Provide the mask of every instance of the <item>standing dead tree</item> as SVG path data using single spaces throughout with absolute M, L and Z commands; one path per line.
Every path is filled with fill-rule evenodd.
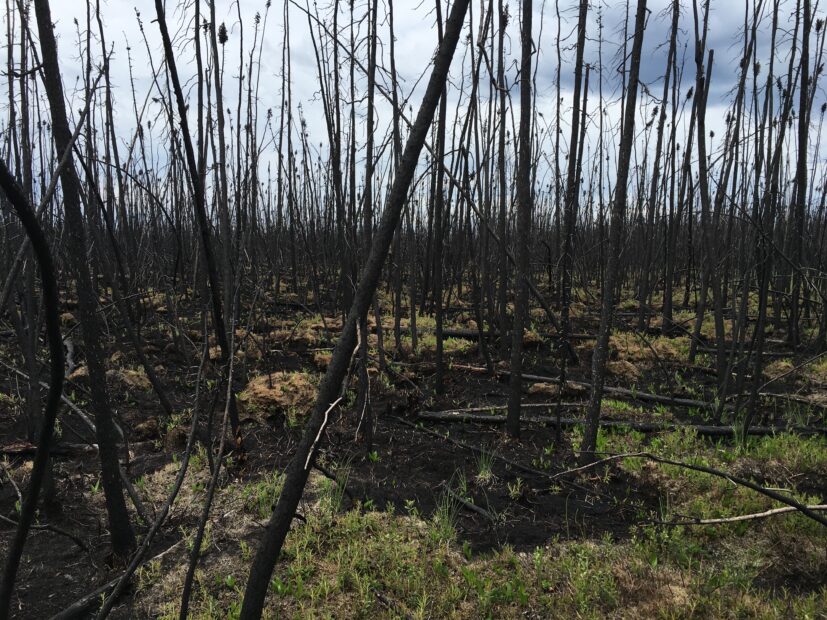
M 221 284 L 212 244 L 209 221 L 205 204 L 203 176 L 201 159 L 197 160 L 190 133 L 187 117 L 187 106 L 181 86 L 176 66 L 175 55 L 168 29 L 162 0 L 156 0 L 155 4 L 157 20 L 161 33 L 168 71 L 172 83 L 179 116 L 179 120 L 189 176 L 189 186 L 200 236 L 200 247 L 206 266 L 214 330 L 221 352 L 221 361 L 226 367 L 233 353 L 230 346 L 225 325 L 224 304 L 221 291 Z M 235 393 L 231 389 L 229 408 L 231 427 L 235 437 L 235 447 L 241 449 L 242 443 Z M 199 82 L 203 78 L 199 75 Z
M 533 207 L 532 136 L 532 122 L 533 110 L 531 94 L 532 77 L 531 66 L 531 58 L 533 50 L 532 31 L 532 0 L 523 0 L 522 5 L 521 63 L 520 74 L 520 120 L 517 183 L 517 202 L 518 206 L 516 239 L 517 243 L 517 291 L 512 329 L 511 360 L 511 370 L 509 388 L 509 403 L 506 429 L 512 437 L 520 437 L 520 414 L 522 379 L 522 362 L 524 329 L 528 313 L 529 293 L 528 289 L 531 224 Z
M 586 422 L 580 460 L 586 463 L 593 459 L 597 438 L 608 356 L 609 340 L 612 329 L 614 306 L 614 293 L 618 280 L 624 223 L 628 193 L 628 182 L 632 149 L 634 141 L 636 107 L 641 56 L 647 12 L 645 0 L 638 0 L 635 22 L 635 30 L 629 68 L 629 85 L 625 93 L 625 102 L 623 118 L 623 128 L 619 150 L 615 193 L 612 205 L 606 271 L 602 292 L 599 332 L 592 360 L 592 384 L 586 416 Z
M 567 351 L 571 332 L 570 309 L 576 226 L 581 171 L 578 162 L 582 160 L 582 152 L 578 153 L 575 148 L 584 137 L 586 132 L 585 123 L 580 127 L 581 116 L 580 112 L 581 98 L 586 101 L 588 85 L 583 89 L 583 70 L 588 10 L 588 0 L 581 0 L 578 15 L 578 24 L 573 92 L 573 101 L 569 156 L 566 186 L 564 198 L 565 202 L 563 220 L 563 245 L 560 269 L 560 289 L 561 299 L 560 322 L 560 385 L 557 409 L 557 418 L 561 416 L 560 405 L 566 380 L 567 363 L 569 356 Z M 559 128 L 556 140 L 559 146 Z M 561 432 L 558 424 L 558 441 Z M 585 91 L 581 97 L 581 89 Z M 559 197 L 559 189 L 555 192 Z M 582 110 L 585 114 L 585 104 Z
M 29 487 L 22 505 L 14 538 L 7 552 L 0 588 L 0 619 L 9 618 L 11 599 L 18 567 L 28 532 L 34 519 L 40 490 L 47 472 L 51 444 L 62 395 L 64 375 L 64 356 L 59 317 L 59 296 L 54 264 L 48 242 L 35 212 L 24 191 L 18 184 L 4 163 L 0 160 L 0 186 L 17 213 L 26 231 L 39 265 L 50 357 L 50 370 L 49 389 L 41 421 L 36 454 L 30 476 Z
M 287 469 L 282 492 L 270 518 L 250 571 L 240 615 L 241 620 L 252 620 L 260 617 L 271 576 L 304 489 L 312 463 L 332 410 L 338 402 L 338 396 L 356 346 L 356 335 L 358 318 L 368 311 L 399 219 L 403 210 L 421 151 L 444 87 L 470 0 L 457 0 L 451 10 L 418 115 L 414 123 L 367 260 L 364 267 L 348 317 L 317 395 L 313 411 L 306 424 L 303 436 Z
M 125 501 L 119 467 L 117 445 L 118 437 L 110 405 L 103 359 L 101 332 L 97 310 L 97 296 L 87 257 L 86 231 L 81 207 L 79 182 L 70 152 L 67 164 L 60 174 L 66 222 L 69 233 L 69 249 L 77 288 L 79 319 L 83 336 L 101 465 L 101 479 L 105 496 L 113 553 L 125 556 L 135 545 L 135 539 Z M 35 13 L 39 31 L 44 83 L 50 107 L 54 142 L 58 152 L 68 152 L 73 137 L 68 124 L 56 43 L 48 0 L 36 0 Z

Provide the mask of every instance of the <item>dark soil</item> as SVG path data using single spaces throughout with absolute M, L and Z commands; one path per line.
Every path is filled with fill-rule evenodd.
M 371 451 L 356 436 L 358 420 L 352 410 L 343 410 L 328 430 L 319 461 L 329 470 L 348 467 L 347 490 L 365 508 L 392 509 L 403 514 L 414 511 L 426 518 L 432 516 L 446 501 L 446 486 L 489 514 L 491 519 L 451 499 L 460 541 L 477 553 L 507 544 L 519 550 L 530 550 L 558 538 L 628 537 L 632 527 L 648 520 L 659 509 L 658 489 L 637 487 L 635 480 L 618 468 L 599 469 L 574 481 L 551 481 L 545 475 L 519 470 L 498 458 L 493 461 L 491 480 L 479 480 L 480 455 L 402 422 L 413 421 L 418 410 L 505 404 L 506 386 L 482 373 L 466 369 L 481 364 L 474 348 L 468 354 L 452 358 L 456 365 L 446 376 L 446 394 L 437 398 L 428 389 L 432 365 L 427 359 L 414 365 L 416 389 L 408 382 L 393 376 L 394 391 L 374 395 L 372 405 L 377 420 Z M 113 577 L 121 567 L 109 557 L 106 520 L 101 494 L 93 489 L 97 476 L 97 460 L 93 454 L 54 459 L 56 490 L 52 503 L 42 509 L 39 520 L 72 533 L 84 543 L 86 551 L 69 538 L 51 531 L 33 530 L 29 536 L 15 591 L 15 609 L 25 609 L 27 618 L 46 618 Z M 507 437 L 500 426 L 477 424 L 449 424 L 429 428 L 523 466 L 552 474 L 574 465 L 567 436 L 557 445 L 555 429 L 528 423 L 519 442 Z M 128 470 L 132 479 L 165 466 L 181 446 L 144 423 L 160 412 L 153 392 L 115 392 L 113 402 L 132 444 Z M 278 416 L 267 424 L 248 423 L 244 425 L 245 459 L 240 460 L 232 476 L 243 481 L 287 464 L 300 431 Z M 163 337 L 147 332 L 149 357 L 166 370 L 162 378 L 177 409 L 191 406 L 198 352 L 184 352 L 171 348 Z M 312 353 L 304 344 L 267 348 L 264 358 L 249 363 L 261 371 L 313 369 Z M 529 350 L 526 372 L 556 376 L 555 351 L 547 343 Z M 65 443 L 95 440 L 74 415 L 64 411 L 61 421 Z M 22 439 L 9 407 L 0 407 L 0 435 L 5 446 Z M 14 520 L 17 493 L 4 473 L 0 487 L 0 514 Z M 665 381 L 664 367 L 648 367 L 640 384 L 680 396 Z M 700 399 L 715 384 L 712 375 L 692 368 L 682 370 L 687 383 L 700 387 Z M 179 524 L 168 524 L 154 547 L 159 552 L 174 542 Z M 826 493 L 825 481 L 802 478 L 799 485 L 809 493 Z M 569 371 L 572 379 L 588 379 L 589 359 Z M 12 456 L 6 468 L 20 472 L 32 456 Z M 9 524 L 0 524 L 0 548 L 6 548 L 14 529 Z M 678 419 L 690 420 L 698 412 L 676 411 Z M 549 402 L 549 397 L 527 396 L 526 402 Z M 588 319 L 574 331 L 588 331 Z M 240 370 L 242 377 L 251 369 L 245 362 Z M 793 386 L 781 384 L 773 389 L 780 392 Z M 767 418 L 776 415 L 772 407 L 766 408 Z M 220 416 L 221 405 L 216 403 L 214 416 Z M 83 398 L 81 385 L 73 389 Z M 204 402 L 215 402 L 209 393 Z

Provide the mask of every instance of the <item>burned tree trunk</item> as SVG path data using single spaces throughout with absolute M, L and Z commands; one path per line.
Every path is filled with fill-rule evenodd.
M 441 97 L 470 0 L 456 0 L 452 8 L 419 112 L 413 126 L 378 229 L 358 285 L 355 297 L 338 343 L 318 392 L 312 413 L 306 425 L 303 436 L 287 469 L 282 492 L 271 516 L 250 571 L 240 614 L 241 620 L 252 620 L 260 617 L 272 573 L 304 489 L 314 457 L 332 409 L 338 402 L 338 395 L 356 345 L 356 326 L 360 316 L 369 309 L 397 224 L 402 212 L 417 163 L 436 109 Z
M 187 105 L 184 98 L 176 66 L 175 55 L 166 22 L 164 8 L 162 0 L 155 1 L 157 19 L 161 33 L 169 72 L 179 113 L 179 120 L 186 158 L 195 213 L 200 236 L 202 254 L 205 260 L 215 335 L 220 348 L 222 364 L 228 365 L 233 353 L 230 348 L 223 309 L 222 290 L 211 239 L 210 227 L 205 205 L 203 179 L 190 134 L 187 118 Z M 235 391 L 231 389 L 230 402 L 230 419 L 237 449 L 242 446 Z
M 511 368 L 508 405 L 507 430 L 512 437 L 520 437 L 520 412 L 522 381 L 521 373 L 522 367 L 523 332 L 528 312 L 528 289 L 531 222 L 533 207 L 531 133 L 533 109 L 531 95 L 532 16 L 532 0 L 522 0 L 522 38 L 520 97 L 520 119 L 517 185 L 518 202 L 517 225 L 517 268 L 518 274 L 514 316 L 512 327 Z
M 28 491 L 20 508 L 20 515 L 14 537 L 7 552 L 0 588 L 0 618 L 5 620 L 8 616 L 17 571 L 29 529 L 35 517 L 39 493 L 48 472 L 50 450 L 56 420 L 60 405 L 64 378 L 64 354 L 59 319 L 59 296 L 56 274 L 48 242 L 38 221 L 37 216 L 23 189 L 19 187 L 4 163 L 0 160 L 0 186 L 17 213 L 31 242 L 40 270 L 43 292 L 43 300 L 46 313 L 46 327 L 50 357 L 50 374 L 49 389 L 39 431 L 38 446 L 30 476 Z
M 118 460 L 117 433 L 110 405 L 105 372 L 101 330 L 97 313 L 97 296 L 87 257 L 86 231 L 81 207 L 79 181 L 69 152 L 69 161 L 60 176 L 62 188 L 70 254 L 77 289 L 79 321 L 82 330 L 101 465 L 101 480 L 105 496 L 112 547 L 115 554 L 126 555 L 135 545 L 135 538 L 124 498 Z M 39 30 L 43 69 L 43 78 L 51 112 L 53 138 L 58 152 L 65 152 L 71 148 L 72 135 L 68 123 L 56 43 L 48 0 L 36 0 L 35 12 Z
M 582 161 L 582 153 L 577 153 L 576 147 L 579 143 L 580 134 L 585 135 L 586 128 L 580 126 L 580 112 L 583 66 L 588 12 L 588 0 L 581 0 L 579 9 L 577 46 L 576 52 L 572 115 L 572 125 L 569 143 L 569 158 L 567 176 L 564 213 L 563 252 L 561 258 L 561 302 L 560 323 L 561 327 L 559 348 L 560 354 L 560 387 L 565 386 L 571 328 L 570 311 L 576 223 L 577 218 L 580 175 L 578 161 Z M 582 97 L 584 101 L 587 96 L 588 83 Z M 558 404 L 564 391 L 560 389 Z M 556 416 L 561 415 L 559 403 Z M 558 441 L 560 434 L 558 425 Z
M 586 422 L 580 460 L 586 463 L 593 461 L 597 438 L 608 354 L 609 340 L 612 328 L 614 305 L 614 293 L 618 280 L 628 188 L 628 181 L 632 148 L 634 139 L 636 106 L 641 55 L 646 17 L 646 0 L 638 0 L 634 38 L 630 62 L 628 91 L 625 100 L 623 128 L 618 157 L 618 166 L 615 193 L 611 213 L 609 248 L 606 265 L 606 276 L 603 284 L 599 333 L 592 360 L 592 386 L 586 416 Z
M 799 318 L 800 314 L 799 302 L 802 280 L 801 273 L 804 242 L 804 228 L 806 209 L 808 175 L 807 164 L 810 109 L 809 84 L 810 80 L 809 63 L 809 43 L 811 28 L 811 0 L 802 0 L 802 30 L 798 122 L 798 148 L 795 185 L 795 202 L 793 206 L 794 233 L 793 274 L 788 332 L 788 341 L 795 346 L 801 341 Z

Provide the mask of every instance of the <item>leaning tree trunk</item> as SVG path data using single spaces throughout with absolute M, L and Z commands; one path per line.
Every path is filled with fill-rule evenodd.
M 17 213 L 32 244 L 32 248 L 40 268 L 46 324 L 50 356 L 50 374 L 49 389 L 39 432 L 38 445 L 31 471 L 28 490 L 20 510 L 20 515 L 14 537 L 7 552 L 0 589 L 0 620 L 9 617 L 9 609 L 16 575 L 26 538 L 35 514 L 40 490 L 48 471 L 49 454 L 56 418 L 60 406 L 64 376 L 64 356 L 59 317 L 59 297 L 57 279 L 48 242 L 38 221 L 37 216 L 23 189 L 18 186 L 4 162 L 0 161 L 0 184 L 7 198 Z
M 377 232 L 356 291 L 355 297 L 327 371 L 318 391 L 315 405 L 295 454 L 287 469 L 282 492 L 271 516 L 250 571 L 240 615 L 241 620 L 260 618 L 272 573 L 304 489 L 314 457 L 332 409 L 336 404 L 356 343 L 356 325 L 359 318 L 370 306 L 395 229 L 402 212 L 415 169 L 445 83 L 470 0 L 456 0 L 446 24 L 445 33 L 434 62 L 434 67 L 418 114 L 413 126 Z

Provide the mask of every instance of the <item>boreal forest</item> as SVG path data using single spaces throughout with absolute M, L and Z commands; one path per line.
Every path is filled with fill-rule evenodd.
M 0 618 L 241 618 L 594 618 L 827 618 L 827 136 L 823 136 L 827 106 L 827 6 L 818 0 L 4 0 L 0 75 L 0 257 Z

